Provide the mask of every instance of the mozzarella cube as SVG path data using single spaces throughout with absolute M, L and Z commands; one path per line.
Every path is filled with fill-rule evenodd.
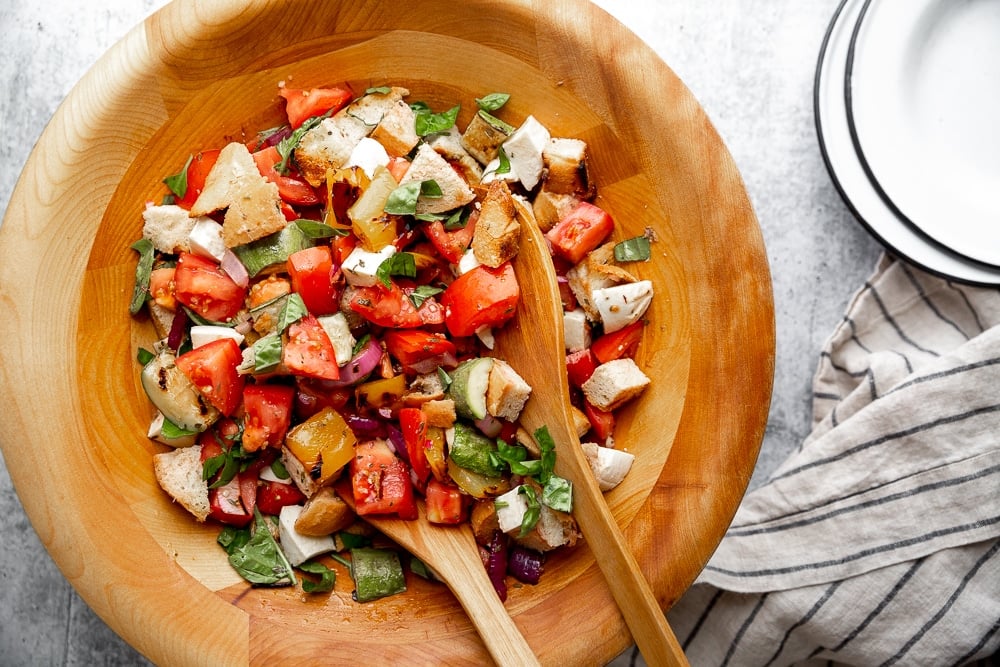
M 223 226 L 209 217 L 198 217 L 190 232 L 188 239 L 192 252 L 199 255 L 213 259 L 217 262 L 221 262 L 226 251 L 226 247 L 223 238 Z
M 338 366 L 342 366 L 351 360 L 356 340 L 352 334 L 346 316 L 339 312 L 334 315 L 319 317 L 318 320 L 333 345 Z
M 633 454 L 608 447 L 601 446 L 596 443 L 588 442 L 581 445 L 594 473 L 601 491 L 609 491 L 621 483 L 630 470 L 635 458 Z
M 481 265 L 476 257 L 474 251 L 470 248 L 464 252 L 457 265 L 457 270 L 456 275 L 460 276 Z
M 348 284 L 358 287 L 367 286 L 374 286 L 378 281 L 376 276 L 379 265 L 397 252 L 395 246 L 388 245 L 376 252 L 367 251 L 360 247 L 355 248 L 348 256 L 341 267 Z
M 190 331 L 190 335 L 193 348 L 197 348 L 220 339 L 231 338 L 240 346 L 244 340 L 244 336 L 234 329 L 230 327 L 214 325 L 196 325 L 191 327 Z
M 550 140 L 550 132 L 537 119 L 529 115 L 518 129 L 501 145 L 509 160 L 511 168 L 526 190 L 532 190 L 538 184 L 544 169 L 543 152 Z
M 606 333 L 617 331 L 639 320 L 646 311 L 653 299 L 653 286 L 651 281 L 646 280 L 620 284 L 593 290 L 592 295 L 593 304 L 597 308 Z
M 305 536 L 297 532 L 294 527 L 296 520 L 304 508 L 300 505 L 289 505 L 282 508 L 279 517 L 279 536 L 281 547 L 292 566 L 297 566 L 312 558 L 335 550 L 336 546 L 333 537 L 328 535 L 320 537 Z
M 382 144 L 375 140 L 368 137 L 365 137 L 354 147 L 345 166 L 347 168 L 356 166 L 361 168 L 370 179 L 373 178 L 376 168 L 380 166 L 388 166 L 390 158 Z
M 591 343 L 591 328 L 586 316 L 585 311 L 581 308 L 577 308 L 572 311 L 564 312 L 564 334 L 566 349 L 569 352 L 574 352 L 588 348 Z
M 506 533 L 520 528 L 528 508 L 527 502 L 524 496 L 519 493 L 520 485 L 497 497 L 495 501 L 498 522 L 500 530 Z

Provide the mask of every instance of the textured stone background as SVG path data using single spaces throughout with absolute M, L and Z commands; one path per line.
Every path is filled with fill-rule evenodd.
M 813 125 L 812 90 L 816 59 L 824 32 L 839 0 L 677 0 L 668 3 L 649 0 L 598 0 L 601 5 L 644 39 L 681 77 L 704 106 L 731 151 L 743 175 L 762 227 L 771 266 L 776 310 L 777 348 L 775 383 L 770 419 L 753 485 L 758 484 L 810 430 L 810 381 L 819 349 L 840 318 L 846 301 L 874 267 L 881 248 L 858 225 L 835 192 L 822 162 Z M 0 88 L 6 91 L 0 100 L 0 208 L 5 209 L 23 162 L 52 112 L 79 77 L 124 33 L 163 4 L 164 0 L 104 0 L 99 4 L 74 0 L 0 0 L 0 28 L 5 50 L 0 62 Z M 69 586 L 43 548 L 26 517 L 4 466 L 0 468 L 0 665 L 142 665 L 148 662 L 106 627 Z

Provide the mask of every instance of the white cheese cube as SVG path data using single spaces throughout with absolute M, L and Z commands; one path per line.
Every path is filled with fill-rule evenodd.
M 528 116 L 522 124 L 503 142 L 502 147 L 510 162 L 512 170 L 516 175 L 526 190 L 532 190 L 538 183 L 544 169 L 543 152 L 551 138 L 548 130 L 532 116 Z
M 601 491 L 609 491 L 621 483 L 630 470 L 635 458 L 633 454 L 608 447 L 601 446 L 596 443 L 588 442 L 581 445 L 594 473 Z
M 588 348 L 591 343 L 591 328 L 586 316 L 585 312 L 582 308 L 578 308 L 572 311 L 564 312 L 564 334 L 566 349 L 569 352 L 574 352 Z
M 219 223 L 208 217 L 198 217 L 189 235 L 188 240 L 193 253 L 221 262 L 226 251 L 226 247 L 223 238 L 223 228 Z
M 387 166 L 390 160 L 389 155 L 381 143 L 374 139 L 365 137 L 354 147 L 346 164 L 345 168 L 356 166 L 360 167 L 370 179 L 373 178 L 375 170 L 379 166 Z
M 315 537 L 303 535 L 295 531 L 294 524 L 304 508 L 300 505 L 289 505 L 282 508 L 279 517 L 279 536 L 281 547 L 292 566 L 297 566 L 310 559 L 325 553 L 335 550 L 336 546 L 332 536 Z
M 524 516 L 528 509 L 527 501 L 523 495 L 519 493 L 520 485 L 501 495 L 496 498 L 496 504 L 497 518 L 500 530 L 506 533 L 516 529 L 520 529 Z
M 651 281 L 644 280 L 631 283 L 625 283 L 593 290 L 592 295 L 593 304 L 599 312 L 606 333 L 617 331 L 639 320 L 646 311 L 653 299 L 653 286 Z
M 356 340 L 352 334 L 346 316 L 339 312 L 333 315 L 319 317 L 318 320 L 333 345 L 337 364 L 342 366 L 351 360 Z
M 196 325 L 191 327 L 190 332 L 191 341 L 194 348 L 198 348 L 204 345 L 214 341 L 226 338 L 231 338 L 240 346 L 244 340 L 244 336 L 231 327 L 220 326 L 216 325 Z
M 344 261 L 342 268 L 347 283 L 353 286 L 374 286 L 377 282 L 376 273 L 382 262 L 392 256 L 397 251 L 394 245 L 388 245 L 377 252 L 371 252 L 359 247 L 355 248 Z
M 470 248 L 464 252 L 457 265 L 456 275 L 460 276 L 472 270 L 480 265 L 480 263 L 476 257 L 474 251 Z

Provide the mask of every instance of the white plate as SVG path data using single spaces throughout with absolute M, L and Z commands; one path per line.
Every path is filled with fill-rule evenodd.
M 814 104 L 817 129 L 821 151 L 832 179 L 848 206 L 863 225 L 893 253 L 931 272 L 963 282 L 988 285 L 1000 285 L 1000 269 L 972 261 L 947 249 L 928 238 L 894 213 L 882 199 L 869 179 L 855 151 L 849 127 L 845 97 L 846 61 L 854 28 L 866 0 L 843 0 L 832 20 L 820 52 L 816 75 Z
M 862 11 L 848 55 L 848 112 L 858 153 L 878 189 L 898 212 L 937 241 L 970 258 L 1000 266 L 1000 48 L 1000 0 L 869 0 Z

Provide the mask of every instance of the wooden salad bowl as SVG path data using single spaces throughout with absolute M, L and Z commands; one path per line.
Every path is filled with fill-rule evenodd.
M 175 172 L 191 152 L 241 138 L 280 122 L 279 81 L 303 88 L 347 82 L 357 91 L 384 84 L 402 85 L 435 109 L 461 102 L 460 128 L 469 121 L 476 97 L 498 91 L 511 93 L 504 117 L 535 116 L 556 135 L 587 140 L 601 205 L 616 219 L 618 239 L 654 230 L 654 257 L 635 270 L 655 284 L 656 296 L 637 361 L 653 379 L 652 387 L 618 419 L 618 445 L 638 455 L 632 473 L 606 497 L 662 607 L 668 609 L 693 581 L 721 539 L 749 482 L 765 427 L 773 376 L 774 326 L 770 277 L 760 230 L 734 162 L 705 114 L 682 82 L 643 42 L 598 7 L 581 0 L 272 1 L 176 0 L 130 32 L 75 87 L 44 131 L 21 176 L 0 231 L 0 393 L 5 409 L 0 441 L 11 477 L 36 531 L 65 576 L 107 624 L 155 663 L 175 665 L 348 662 L 375 656 L 388 663 L 484 664 L 489 655 L 458 603 L 443 585 L 411 577 L 407 593 L 365 605 L 351 601 L 351 579 L 342 571 L 333 594 L 309 596 L 296 589 L 253 589 L 237 577 L 215 540 L 219 527 L 200 525 L 157 488 L 150 457 L 163 447 L 144 437 L 152 411 L 139 383 L 136 349 L 155 338 L 149 321 L 128 314 L 136 254 L 128 246 L 140 236 L 143 203 L 163 196 L 162 177 Z M 630 636 L 588 548 L 584 545 L 549 558 L 541 584 L 512 589 L 506 607 L 544 665 L 607 662 L 630 644 Z

